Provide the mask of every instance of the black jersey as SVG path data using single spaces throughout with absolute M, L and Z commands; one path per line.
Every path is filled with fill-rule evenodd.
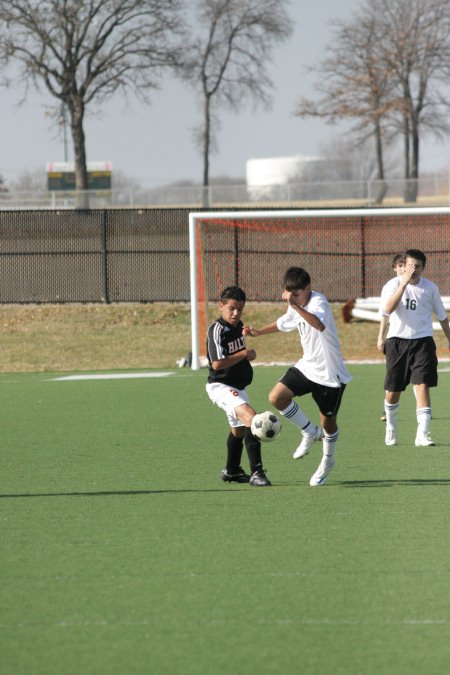
M 209 371 L 208 382 L 213 383 L 218 382 L 232 386 L 238 389 L 243 389 L 250 384 L 253 378 L 253 370 L 249 361 L 246 358 L 230 368 L 226 368 L 215 371 L 210 364 L 214 361 L 221 360 L 232 354 L 246 349 L 245 338 L 242 333 L 243 324 L 240 320 L 236 326 L 232 326 L 220 317 L 209 326 L 207 336 L 207 354 L 209 365 Z

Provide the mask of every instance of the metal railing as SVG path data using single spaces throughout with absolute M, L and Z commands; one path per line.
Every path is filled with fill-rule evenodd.
M 199 186 L 171 186 L 142 189 L 114 189 L 110 191 L 61 192 L 55 191 L 29 192 L 0 192 L 0 209 L 59 209 L 154 207 L 218 207 L 234 205 L 316 207 L 353 206 L 357 207 L 384 206 L 401 206 L 411 204 L 415 206 L 441 206 L 450 204 L 450 173 L 429 176 L 415 180 L 391 179 L 383 181 L 335 181 L 288 183 L 278 185 L 248 186 L 244 184 Z

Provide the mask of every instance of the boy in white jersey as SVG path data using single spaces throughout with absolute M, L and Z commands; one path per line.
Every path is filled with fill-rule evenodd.
M 389 330 L 385 344 L 386 364 L 385 391 L 386 434 L 385 439 L 386 445 L 397 445 L 397 418 L 400 396 L 410 382 L 413 386 L 416 399 L 416 410 L 417 428 L 415 446 L 434 446 L 430 433 L 431 409 L 430 388 L 438 386 L 436 346 L 433 337 L 432 314 L 436 315 L 450 344 L 450 328 L 448 319 L 437 285 L 421 276 L 426 264 L 426 255 L 418 249 L 409 249 L 405 255 L 405 264 L 403 274 L 388 281 L 382 289 L 380 312 L 390 316 Z
M 338 436 L 337 416 L 345 386 L 352 379 L 344 364 L 331 308 L 325 296 L 311 289 L 311 281 L 308 272 L 299 267 L 289 267 L 284 276 L 282 299 L 287 301 L 288 305 L 286 313 L 270 324 L 258 330 L 251 326 L 244 327 L 244 334 L 258 336 L 278 331 L 287 332 L 297 329 L 303 350 L 303 355 L 293 367 L 289 369 L 273 388 L 269 395 L 269 402 L 278 409 L 281 415 L 299 427 L 303 438 L 293 455 L 294 459 L 306 457 L 313 443 L 323 438 L 323 456 L 318 468 L 309 481 L 311 486 L 319 486 L 324 484 L 335 463 L 335 453 Z M 321 423 L 318 428 L 302 411 L 293 398 L 311 393 L 319 409 Z

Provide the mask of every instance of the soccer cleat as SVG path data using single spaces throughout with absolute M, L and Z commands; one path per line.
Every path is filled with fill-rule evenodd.
M 388 447 L 389 446 L 397 445 L 397 441 L 394 429 L 386 429 L 385 443 Z
M 386 419 L 386 413 L 382 412 L 384 413 L 380 416 L 380 421 L 384 421 L 385 423 Z
M 431 437 L 430 432 L 426 433 L 422 433 L 418 432 L 415 439 L 415 446 L 420 447 L 426 447 L 435 446 L 435 444 L 432 440 Z
M 320 441 L 323 437 L 323 431 L 321 427 L 316 427 L 316 431 L 313 433 L 302 432 L 303 439 L 298 447 L 293 454 L 294 459 L 302 458 L 308 454 L 311 447 L 315 441 Z
M 248 483 L 250 480 L 250 476 L 243 471 L 242 467 L 239 467 L 235 470 L 229 470 L 225 467 L 221 472 L 221 477 L 220 475 L 222 481 L 232 483 L 232 482 L 241 483 Z
M 320 486 L 324 484 L 327 480 L 329 474 L 333 468 L 335 463 L 334 456 L 324 456 L 318 468 L 311 478 L 310 481 L 310 486 Z
M 249 481 L 251 485 L 256 486 L 271 486 L 271 483 L 265 474 L 265 472 L 261 469 L 259 469 L 252 474 Z

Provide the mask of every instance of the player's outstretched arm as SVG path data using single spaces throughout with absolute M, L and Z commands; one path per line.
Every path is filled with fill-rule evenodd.
M 243 334 L 246 336 L 250 336 L 255 337 L 271 333 L 278 332 L 277 322 L 273 322 L 267 325 L 260 329 L 258 329 L 250 325 L 245 325 L 243 328 Z

